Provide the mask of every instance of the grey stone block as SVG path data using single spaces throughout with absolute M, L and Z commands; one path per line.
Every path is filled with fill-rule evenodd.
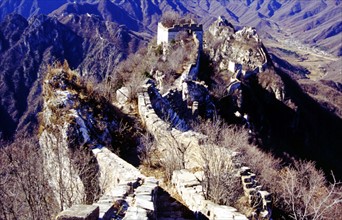
M 99 207 L 94 205 L 75 205 L 70 208 L 59 213 L 57 217 L 56 216 L 56 220 L 98 220 L 99 216 Z

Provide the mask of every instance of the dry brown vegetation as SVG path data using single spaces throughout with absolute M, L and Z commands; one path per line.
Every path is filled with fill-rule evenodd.
M 155 139 L 151 135 L 147 133 L 146 135 L 142 136 L 139 150 L 140 154 L 140 158 L 143 165 L 151 169 L 159 169 L 161 168 L 165 181 L 169 183 L 171 180 L 173 171 L 183 169 L 185 168 L 185 153 L 188 149 L 189 145 L 182 144 L 177 141 L 176 137 L 171 136 L 168 138 L 164 137 L 162 142 Z M 156 147 L 161 145 L 167 150 L 163 152 L 160 152 L 160 146 L 158 150 L 158 148 Z
M 217 135 L 213 136 L 222 144 L 227 143 L 226 146 L 231 149 L 242 153 L 242 157 L 238 159 L 239 163 L 251 167 L 252 171 L 257 174 L 257 178 L 263 187 L 265 189 L 272 193 L 275 208 L 284 212 L 292 219 L 339 219 L 339 211 L 342 207 L 342 191 L 340 183 L 334 181 L 331 183 L 327 181 L 322 171 L 316 169 L 313 162 L 299 161 L 294 160 L 293 164 L 288 166 L 284 166 L 281 161 L 275 158 L 269 153 L 263 152 L 256 147 L 248 143 L 248 136 L 246 131 L 242 129 L 231 128 L 226 126 L 222 126 L 217 122 L 213 122 L 212 126 L 206 125 L 208 131 L 216 131 L 220 130 L 221 133 L 213 132 L 223 137 L 217 139 Z M 232 141 L 228 139 L 237 139 Z
M 136 146 L 137 130 L 139 130 L 139 125 L 130 118 L 124 115 L 121 111 L 114 107 L 106 95 L 108 90 L 109 84 L 103 87 L 93 79 L 83 79 L 76 73 L 70 70 L 66 62 L 63 64 L 57 63 L 50 67 L 47 75 L 43 89 L 43 95 L 47 101 L 56 100 L 56 89 L 60 89 L 63 91 L 68 91 L 72 96 L 70 102 L 72 106 L 67 107 L 62 104 L 56 106 L 53 101 L 49 107 L 53 113 L 50 118 L 51 124 L 46 124 L 40 113 L 40 131 L 47 129 L 54 129 L 55 125 L 62 125 L 67 121 L 70 125 L 68 140 L 70 146 L 78 146 L 83 142 L 82 135 L 78 130 L 75 117 L 69 114 L 69 108 L 76 109 L 88 128 L 89 128 L 89 135 L 101 144 L 118 153 L 121 152 L 120 156 L 125 157 L 125 153 L 131 150 L 132 147 Z
M 50 219 L 58 210 L 58 206 L 50 188 L 48 184 L 48 177 L 45 175 L 46 171 L 41 160 L 42 156 L 39 150 L 38 142 L 32 139 L 26 138 L 18 138 L 15 143 L 8 145 L 2 143 L 0 147 L 0 172 L 1 176 L 0 183 L 0 192 L 1 196 L 0 203 L 0 219 L 8 220 L 13 219 Z
M 61 143 L 62 139 L 57 139 L 54 146 L 55 156 L 44 154 L 37 140 L 26 137 L 18 137 L 13 144 L 1 144 L 0 153 L 0 172 L 1 176 L 0 185 L 1 198 L 0 203 L 0 218 L 5 220 L 14 219 L 51 219 L 60 211 L 75 204 L 77 198 L 82 198 L 83 203 L 90 204 L 96 200 L 99 193 L 96 182 L 97 180 L 95 163 L 90 151 L 82 149 L 73 149 L 67 155 L 63 155 Z M 79 176 L 83 182 L 83 186 L 78 185 L 67 175 L 72 175 Z M 65 173 L 66 167 L 76 169 L 76 174 Z M 47 166 L 47 157 L 54 159 L 48 163 L 53 165 L 53 171 Z M 51 187 L 50 183 L 56 180 L 57 187 Z M 65 160 L 64 156 L 68 156 L 71 160 Z M 57 177 L 57 179 L 52 178 L 52 176 Z

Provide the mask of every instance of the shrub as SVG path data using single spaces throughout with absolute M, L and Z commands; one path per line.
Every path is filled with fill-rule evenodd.
M 219 147 L 212 145 L 208 145 L 203 148 L 202 154 L 202 158 L 204 162 L 203 171 L 204 169 L 204 179 L 202 183 L 204 193 L 206 198 L 218 204 L 225 205 L 232 205 L 241 197 L 242 193 L 241 181 L 237 174 L 237 170 L 229 152 L 225 148 Z
M 213 120 L 201 121 L 193 125 L 195 130 L 206 135 L 208 137 L 202 149 L 202 158 L 204 163 L 203 169 L 205 178 L 202 184 L 206 198 L 216 203 L 224 205 L 233 205 L 242 195 L 242 187 L 240 177 L 237 175 L 238 171 L 237 166 L 239 162 L 236 157 L 231 156 L 234 150 L 235 152 L 236 146 L 248 144 L 248 136 L 246 132 L 236 127 L 229 126 L 219 118 L 215 117 Z
M 275 215 L 281 218 L 285 216 L 294 219 L 339 219 L 339 211 L 342 207 L 342 195 L 341 184 L 335 180 L 331 183 L 327 182 L 322 171 L 316 169 L 313 162 L 299 161 L 293 160 L 293 164 L 285 167 L 281 160 L 277 159 L 270 153 L 264 152 L 248 142 L 248 132 L 244 129 L 229 126 L 217 117 L 210 121 L 203 121 L 193 126 L 196 130 L 208 136 L 208 148 L 203 151 L 203 158 L 205 162 L 204 170 L 206 179 L 204 185 L 207 192 L 207 197 L 216 202 L 229 204 L 234 201 L 236 201 L 240 194 L 242 186 L 234 177 L 234 166 L 249 166 L 256 175 L 259 182 L 264 188 L 273 194 L 273 202 L 276 210 L 281 210 L 282 214 L 276 211 Z M 232 151 L 240 152 L 239 157 L 230 157 Z M 215 144 L 225 148 L 213 148 L 214 146 L 209 144 Z
M 167 11 L 164 13 L 163 14 L 161 18 L 161 23 L 166 27 L 171 27 L 175 24 L 177 24 L 180 19 L 180 15 L 177 12 L 173 11 Z
M 153 159 L 157 150 L 156 147 L 156 143 L 152 135 L 148 133 L 145 133 L 140 139 L 140 143 L 138 147 L 139 158 L 141 162 L 145 165 L 150 168 L 155 166 Z

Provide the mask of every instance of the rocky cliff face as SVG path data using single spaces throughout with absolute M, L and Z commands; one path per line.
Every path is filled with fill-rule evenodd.
M 128 146 L 134 147 L 134 136 L 130 122 L 125 119 L 120 112 L 116 109 L 102 97 L 91 91 L 91 87 L 85 87 L 80 80 L 79 75 L 71 71 L 67 68 L 65 63 L 64 68 L 50 69 L 44 81 L 43 92 L 44 102 L 42 110 L 40 114 L 40 132 L 39 141 L 44 157 L 44 163 L 49 173 L 49 182 L 61 207 L 66 207 L 76 203 L 86 203 L 93 202 L 97 197 L 102 189 L 99 179 L 98 163 L 91 150 L 93 148 L 97 148 L 106 147 L 110 149 L 119 151 L 124 148 L 126 152 L 129 152 Z
M 94 157 L 90 154 L 90 150 L 84 145 L 90 140 L 90 136 L 84 120 L 80 117 L 79 98 L 77 94 L 72 88 L 72 83 L 77 83 L 70 81 L 68 77 L 76 79 L 76 75 L 71 76 L 66 72 L 61 69 L 55 69 L 50 72 L 44 83 L 43 91 L 44 101 L 42 112 L 40 116 L 41 120 L 40 125 L 40 133 L 39 142 L 44 158 L 43 162 L 49 174 L 49 183 L 61 209 L 68 207 L 76 203 L 85 203 L 91 201 L 87 192 L 93 192 L 95 197 L 99 190 L 99 184 L 96 182 L 97 178 L 97 173 L 96 169 L 92 170 L 85 167 L 90 164 Z M 82 181 L 82 177 L 85 168 L 89 172 L 94 179 L 92 185 L 93 189 L 88 188 L 90 179 Z M 85 160 L 81 161 L 78 159 L 80 151 L 90 155 Z
M 262 44 L 260 39 L 254 28 L 249 27 L 245 27 L 239 31 L 235 31 L 233 25 L 228 22 L 224 17 L 219 17 L 217 21 L 212 24 L 209 29 L 208 44 L 208 49 L 210 49 L 210 54 L 213 60 L 217 62 L 221 72 L 223 70 L 228 70 L 234 72 L 239 68 L 248 71 L 253 71 L 257 68 L 268 62 L 266 55 L 265 49 Z M 230 67 L 229 62 L 230 61 L 234 63 L 234 67 Z M 237 65 L 241 65 L 241 67 L 237 67 Z

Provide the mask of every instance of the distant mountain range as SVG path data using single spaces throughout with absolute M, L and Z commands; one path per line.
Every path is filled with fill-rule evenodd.
M 170 10 L 178 11 L 180 14 L 191 13 L 197 15 L 199 21 L 207 27 L 218 15 L 225 15 L 235 26 L 253 26 L 257 28 L 258 32 L 264 39 L 283 38 L 296 40 L 311 46 L 338 56 L 342 56 L 342 39 L 341 35 L 342 27 L 342 9 L 341 0 L 211 0 L 180 1 L 178 0 L 140 0 L 142 1 L 130 0 L 56 0 L 47 1 L 41 0 L 4 0 L 0 5 L 0 19 L 4 18 L 6 14 L 14 12 L 22 15 L 27 18 L 42 13 L 62 16 L 70 13 L 83 14 L 89 13 L 101 16 L 103 19 L 117 22 L 120 24 L 124 24 L 131 30 L 138 31 L 145 31 L 149 33 L 156 31 L 156 24 L 163 12 Z

